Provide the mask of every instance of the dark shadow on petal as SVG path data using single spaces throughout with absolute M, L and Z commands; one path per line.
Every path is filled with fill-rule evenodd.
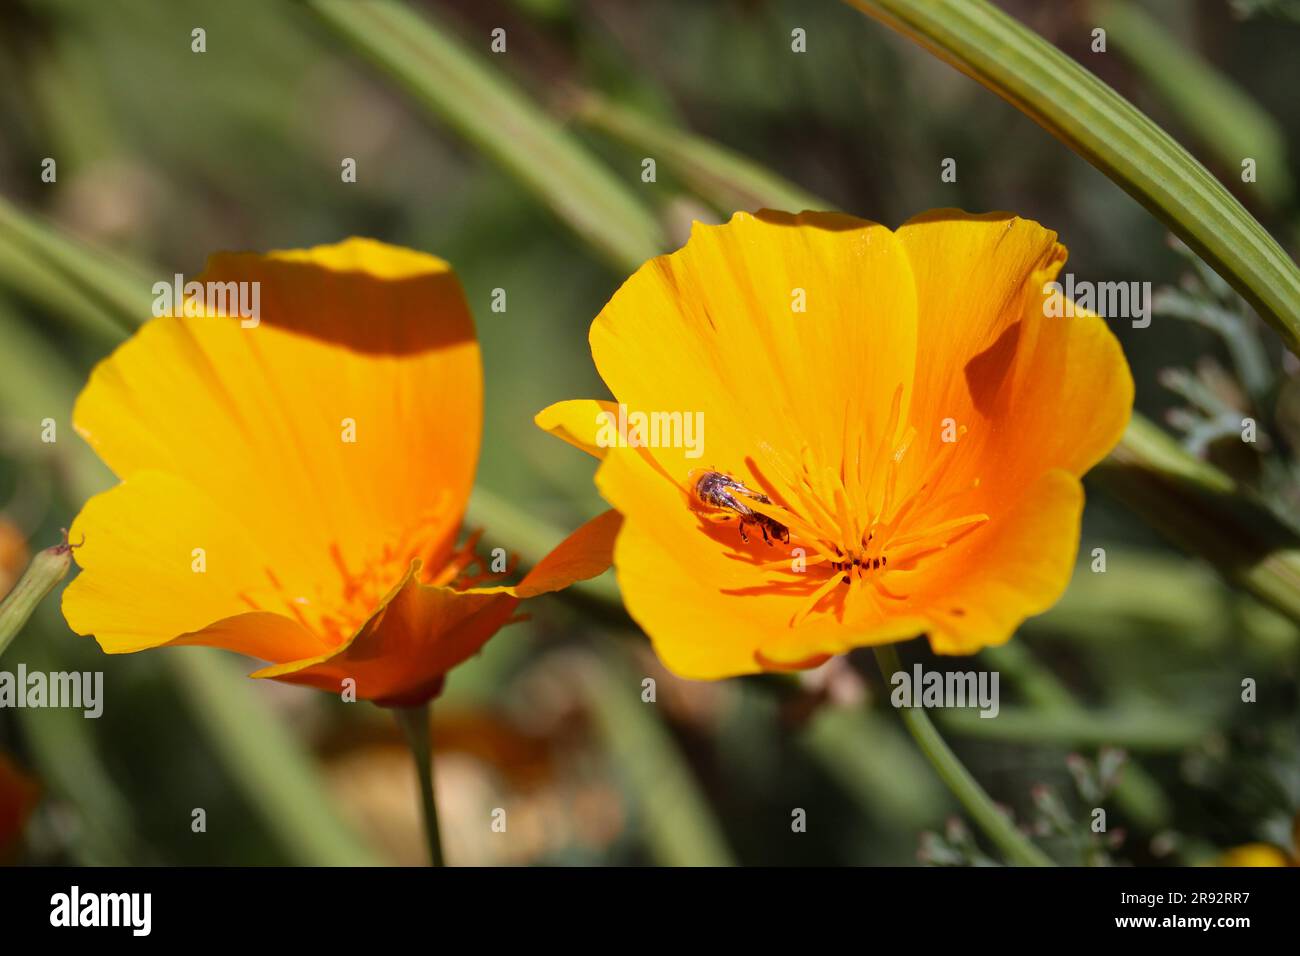
M 1021 335 L 1022 323 L 1018 321 L 1005 329 L 993 344 L 969 360 L 964 367 L 965 379 L 975 408 L 983 416 L 992 418 L 998 409 L 1003 387 L 1013 366 Z
M 319 263 L 271 259 L 255 253 L 223 253 L 212 256 L 198 282 L 259 282 L 259 324 L 285 329 L 366 353 L 405 355 L 476 342 L 475 328 L 460 282 L 453 271 L 431 271 L 400 278 L 385 278 L 360 269 L 331 268 Z M 247 329 L 253 335 L 259 326 Z

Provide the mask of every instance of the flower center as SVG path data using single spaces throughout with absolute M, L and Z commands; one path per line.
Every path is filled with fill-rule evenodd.
M 418 559 L 423 563 L 416 579 L 424 585 L 462 589 L 474 587 L 489 577 L 499 577 L 476 552 L 483 530 L 473 530 L 462 544 L 447 551 L 445 523 L 438 519 L 442 516 L 435 508 L 413 523 L 367 559 L 351 566 L 337 541 L 329 545 L 330 558 L 340 578 L 336 582 L 317 587 L 313 595 L 295 594 L 280 581 L 271 567 L 264 568 L 268 586 L 239 595 L 253 609 L 286 613 L 312 632 L 336 647 L 353 635 L 378 608 L 387 593 L 403 579 L 413 560 Z
M 959 441 L 941 442 L 931 461 L 911 480 L 906 479 L 903 463 L 918 433 L 915 427 L 900 422 L 901 389 L 896 390 L 888 423 L 875 447 L 869 449 L 865 429 L 850 435 L 851 427 L 865 418 L 855 412 L 852 400 L 846 414 L 843 447 L 834 466 L 806 444 L 796 457 L 761 443 L 759 459 L 750 463 L 771 502 L 745 501 L 753 510 L 789 528 L 791 549 L 803 548 L 803 562 L 787 558 L 762 564 L 763 569 L 783 571 L 806 584 L 811 593 L 789 622 L 793 626 L 817 611 L 848 613 L 850 606 L 864 601 L 883 612 L 889 602 L 906 602 L 910 596 L 890 588 L 892 573 L 914 569 L 918 561 L 942 551 L 989 519 L 986 513 L 960 510 L 960 499 L 979 485 L 979 479 L 937 494 L 956 456 Z

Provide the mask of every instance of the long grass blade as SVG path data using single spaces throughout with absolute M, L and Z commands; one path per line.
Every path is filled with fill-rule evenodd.
M 490 67 L 427 12 L 419 13 L 387 0 L 308 0 L 307 6 L 349 44 L 392 77 L 414 100 L 492 159 L 545 203 L 554 213 L 617 269 L 629 271 L 661 251 L 665 240 L 657 220 L 603 165 L 498 72 Z
M 1107 30 L 1108 43 L 1136 69 L 1182 125 L 1202 143 L 1221 167 L 1236 171 L 1245 157 L 1256 160 L 1258 175 L 1256 190 L 1271 207 L 1284 207 L 1294 191 L 1287 161 L 1285 134 L 1275 120 L 1246 91 L 1203 59 L 1179 45 L 1159 22 L 1132 0 L 1106 0 L 1091 4 L 1095 22 Z
M 1206 169 L 1163 130 L 1101 80 L 1051 44 L 984 0 L 845 0 L 853 6 L 902 33 L 1002 97 L 1097 167 L 1160 219 L 1239 292 L 1280 335 L 1291 351 L 1300 353 L 1300 270 L 1274 239 Z

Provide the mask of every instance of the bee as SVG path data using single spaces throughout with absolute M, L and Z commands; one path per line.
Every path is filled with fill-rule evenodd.
M 767 545 L 771 545 L 774 539 L 788 544 L 790 539 L 788 528 L 774 519 L 756 511 L 746 504 L 746 500 L 771 505 L 770 497 L 752 490 L 736 479 L 720 472 L 699 470 L 690 474 L 691 491 L 695 499 L 706 507 L 731 511 L 740 516 L 739 529 L 741 540 L 747 544 L 749 540 L 747 530 L 749 526 L 758 526 Z

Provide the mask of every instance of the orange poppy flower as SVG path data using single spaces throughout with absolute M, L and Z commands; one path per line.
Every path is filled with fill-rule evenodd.
M 239 287 L 207 283 L 247 283 L 245 301 L 261 302 L 256 321 L 218 314 L 205 297 L 187 298 L 184 308 L 150 321 L 95 369 L 74 410 L 74 425 L 122 482 L 88 502 L 70 529 L 81 573 L 64 591 L 63 612 L 73 631 L 94 635 L 106 653 L 129 652 L 166 645 L 203 644 L 235 651 L 269 662 L 253 675 L 337 691 L 351 677 L 357 697 L 406 707 L 437 694 L 447 673 L 511 619 L 520 600 L 598 573 L 606 566 L 617 518 L 608 513 L 575 532 L 516 586 L 482 586 L 492 576 L 473 550 L 477 535 L 458 543 L 476 466 L 482 422 L 482 364 L 472 320 L 459 283 L 446 262 L 365 239 L 307 250 L 213 256 L 198 283 L 221 292 Z
M 0 598 L 8 594 L 13 585 L 17 583 L 28 563 L 29 555 L 26 538 L 20 528 L 6 517 L 0 513 Z
M 625 604 L 668 667 L 686 678 L 710 679 L 764 670 L 810 667 L 846 650 L 928 634 L 934 651 L 954 655 L 1005 641 L 1024 618 L 1052 606 L 1068 584 L 1078 547 L 1083 496 L 1079 477 L 1116 445 L 1130 416 L 1134 386 L 1120 347 L 1102 319 L 1080 311 L 1067 318 L 1045 316 L 1046 287 L 1067 255 L 1053 232 L 1015 216 L 940 210 L 920 215 L 897 230 L 838 214 L 737 213 L 725 226 L 696 225 L 684 249 L 644 264 L 614 296 L 590 327 L 593 361 L 617 402 L 564 401 L 538 414 L 538 425 L 601 458 L 597 488 L 624 517 L 613 557 Z

